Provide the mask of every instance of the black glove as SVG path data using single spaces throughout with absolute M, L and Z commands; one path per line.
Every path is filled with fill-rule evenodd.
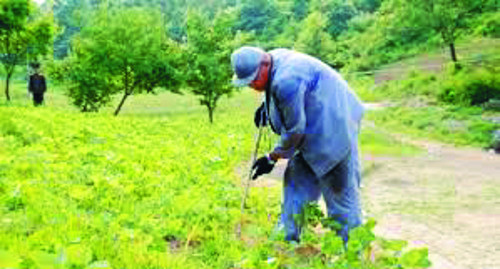
M 271 172 L 274 167 L 275 163 L 275 162 L 271 160 L 266 156 L 260 158 L 254 163 L 252 167 L 252 171 L 255 171 L 252 177 L 253 181 L 254 180 L 261 175 L 266 174 Z
M 267 115 L 264 103 L 262 103 L 262 105 L 255 111 L 254 122 L 257 128 L 258 128 L 261 126 L 267 126 Z

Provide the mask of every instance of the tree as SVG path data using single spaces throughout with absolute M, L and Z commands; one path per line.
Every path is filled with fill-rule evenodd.
M 479 11 L 489 2 L 485 0 L 411 0 L 409 1 L 401 1 L 399 4 L 403 11 L 401 15 L 408 23 L 422 27 L 431 31 L 434 31 L 440 34 L 444 43 L 449 46 L 451 58 L 454 62 L 458 62 L 455 49 L 455 44 L 458 34 L 458 30 L 467 27 L 467 20 Z
M 97 112 L 103 106 L 109 103 L 113 94 L 119 91 L 118 86 L 113 78 L 105 75 L 106 70 L 92 59 L 92 55 L 85 52 L 74 46 L 72 53 L 62 60 L 53 63 L 49 68 L 50 75 L 53 80 L 64 84 L 68 95 L 74 105 L 78 107 L 83 112 Z
M 134 7 L 130 8 L 108 8 L 104 6 L 94 14 L 88 27 L 84 28 L 73 43 L 74 55 L 65 81 L 76 82 L 75 86 L 69 88 L 69 95 L 74 99 L 74 103 L 84 111 L 89 107 L 97 110 L 109 101 L 111 95 L 121 93 L 122 97 L 113 115 L 118 115 L 127 98 L 131 95 L 146 92 L 150 93 L 157 87 L 163 87 L 178 93 L 177 87 L 179 83 L 177 67 L 181 56 L 179 48 L 175 43 L 168 39 L 162 26 L 160 13 L 151 9 Z
M 336 38 L 344 32 L 348 30 L 348 23 L 352 18 L 356 16 L 358 12 L 354 6 L 350 4 L 343 1 L 340 2 L 336 0 L 327 15 L 328 21 L 327 31 L 332 37 Z
M 71 38 L 79 32 L 81 28 L 85 26 L 86 22 L 86 14 L 92 11 L 88 2 L 89 1 L 79 0 L 54 0 L 53 6 L 52 6 L 54 17 L 61 31 L 59 35 L 55 38 L 54 45 L 54 57 L 57 59 L 61 59 L 67 56 L 69 52 Z
M 225 95 L 230 95 L 234 88 L 231 84 L 232 72 L 230 64 L 230 56 L 235 45 L 233 42 L 233 36 L 231 28 L 233 24 L 234 18 L 230 12 L 222 12 L 217 15 L 212 22 L 198 11 L 190 10 L 188 14 L 187 23 L 187 42 L 186 54 L 188 66 L 185 71 L 187 84 L 191 89 L 194 94 L 200 97 L 200 104 L 207 107 L 210 122 L 213 123 L 213 114 L 217 106 L 218 100 Z
M 342 0 L 313 0 L 310 5 L 310 13 L 317 12 L 321 13 L 326 20 L 325 25 L 325 29 L 332 37 L 336 39 L 337 37 L 348 29 L 348 21 L 357 15 L 358 12 L 355 7 L 349 2 Z
M 28 56 L 36 59 L 39 55 L 46 54 L 52 41 L 53 33 L 53 26 L 50 17 L 42 15 L 36 12 L 36 8 L 30 0 L 0 0 L 0 61 L 4 68 L 6 74 L 5 93 L 7 101 L 10 101 L 10 95 L 9 91 L 10 81 L 17 65 L 22 61 L 26 61 Z
M 326 31 L 327 20 L 321 12 L 313 12 L 303 21 L 302 30 L 299 34 L 294 46 L 295 49 L 304 53 L 314 56 L 335 67 L 338 67 L 333 61 L 333 53 L 335 49 L 335 45 L 331 37 Z
M 259 39 L 266 43 L 270 43 L 279 33 L 281 33 L 284 27 L 287 23 L 286 18 L 280 9 L 278 8 L 275 0 L 244 0 L 241 6 L 239 17 L 236 23 L 236 29 L 249 32 L 253 31 Z
M 371 13 L 376 11 L 380 6 L 382 2 L 382 0 L 354 0 L 353 3 L 356 8 L 362 11 L 369 12 Z
M 304 19 L 307 16 L 308 12 L 308 7 L 309 1 L 307 0 L 294 0 L 293 3 L 292 9 L 293 15 L 295 20 L 300 21 Z

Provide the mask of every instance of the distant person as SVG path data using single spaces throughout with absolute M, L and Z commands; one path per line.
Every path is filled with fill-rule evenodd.
M 248 86 L 260 92 L 264 92 L 266 97 L 265 101 L 256 112 L 254 121 L 257 127 L 269 123 L 273 131 L 281 136 L 281 142 L 271 153 L 258 159 L 253 165 L 254 171 L 253 179 L 270 172 L 279 158 L 290 159 L 284 175 L 284 202 L 281 220 L 285 227 L 286 241 L 299 241 L 302 227 L 294 219 L 294 215 L 301 213 L 307 202 L 317 202 L 322 193 L 327 206 L 328 215 L 340 223 L 343 227 L 336 231 L 346 243 L 348 239 L 348 231 L 362 223 L 361 208 L 359 197 L 359 188 L 361 179 L 358 155 L 358 134 L 362 117 L 364 113 L 364 108 L 361 102 L 338 72 L 314 57 L 287 49 L 278 49 L 267 52 L 255 47 L 242 47 L 233 53 L 231 57 L 232 66 L 237 78 L 233 83 L 238 86 Z
M 29 91 L 32 95 L 34 104 L 36 106 L 38 106 L 42 104 L 44 100 L 44 92 L 45 94 L 47 88 L 46 86 L 46 82 L 45 77 L 41 74 L 40 73 L 39 69 L 35 69 L 35 73 L 29 77 Z
M 495 153 L 500 154 L 500 129 L 493 132 L 493 136 L 492 149 L 493 149 Z

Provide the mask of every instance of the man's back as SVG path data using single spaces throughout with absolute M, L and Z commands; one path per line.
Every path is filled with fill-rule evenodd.
M 44 76 L 36 73 L 30 76 L 29 90 L 30 92 L 38 94 L 43 93 L 46 91 L 46 84 Z
M 271 94 L 276 102 L 270 106 L 270 119 L 282 133 L 305 133 L 304 141 L 299 149 L 303 154 L 305 159 L 318 176 L 322 176 L 331 169 L 341 160 L 346 157 L 349 152 L 354 133 L 358 131 L 359 123 L 363 113 L 362 104 L 338 73 L 327 65 L 312 57 L 304 54 L 285 49 L 278 49 L 270 52 L 273 57 L 273 62 Z

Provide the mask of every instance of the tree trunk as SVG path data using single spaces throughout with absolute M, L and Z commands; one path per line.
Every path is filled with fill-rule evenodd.
M 453 42 L 450 42 L 449 46 L 452 60 L 456 63 L 458 61 L 457 58 L 456 53 L 455 46 Z
M 209 106 L 207 106 L 209 115 L 209 120 L 212 125 L 213 122 L 213 116 L 214 108 L 213 108 Z
M 10 101 L 10 96 L 9 89 L 10 83 L 10 79 L 12 75 L 12 73 L 8 73 L 6 77 L 5 92 L 6 97 L 7 101 Z
M 114 113 L 114 116 L 117 116 L 121 109 L 121 108 L 123 105 L 128 96 L 133 92 L 133 87 L 129 92 L 128 81 L 128 75 L 127 66 L 125 63 L 124 80 L 124 88 L 125 92 L 123 97 Z
M 125 92 L 125 93 L 121 100 L 121 101 L 116 109 L 114 113 L 114 116 L 117 116 L 121 109 L 121 108 L 123 105 L 127 97 L 130 95 L 126 89 Z

